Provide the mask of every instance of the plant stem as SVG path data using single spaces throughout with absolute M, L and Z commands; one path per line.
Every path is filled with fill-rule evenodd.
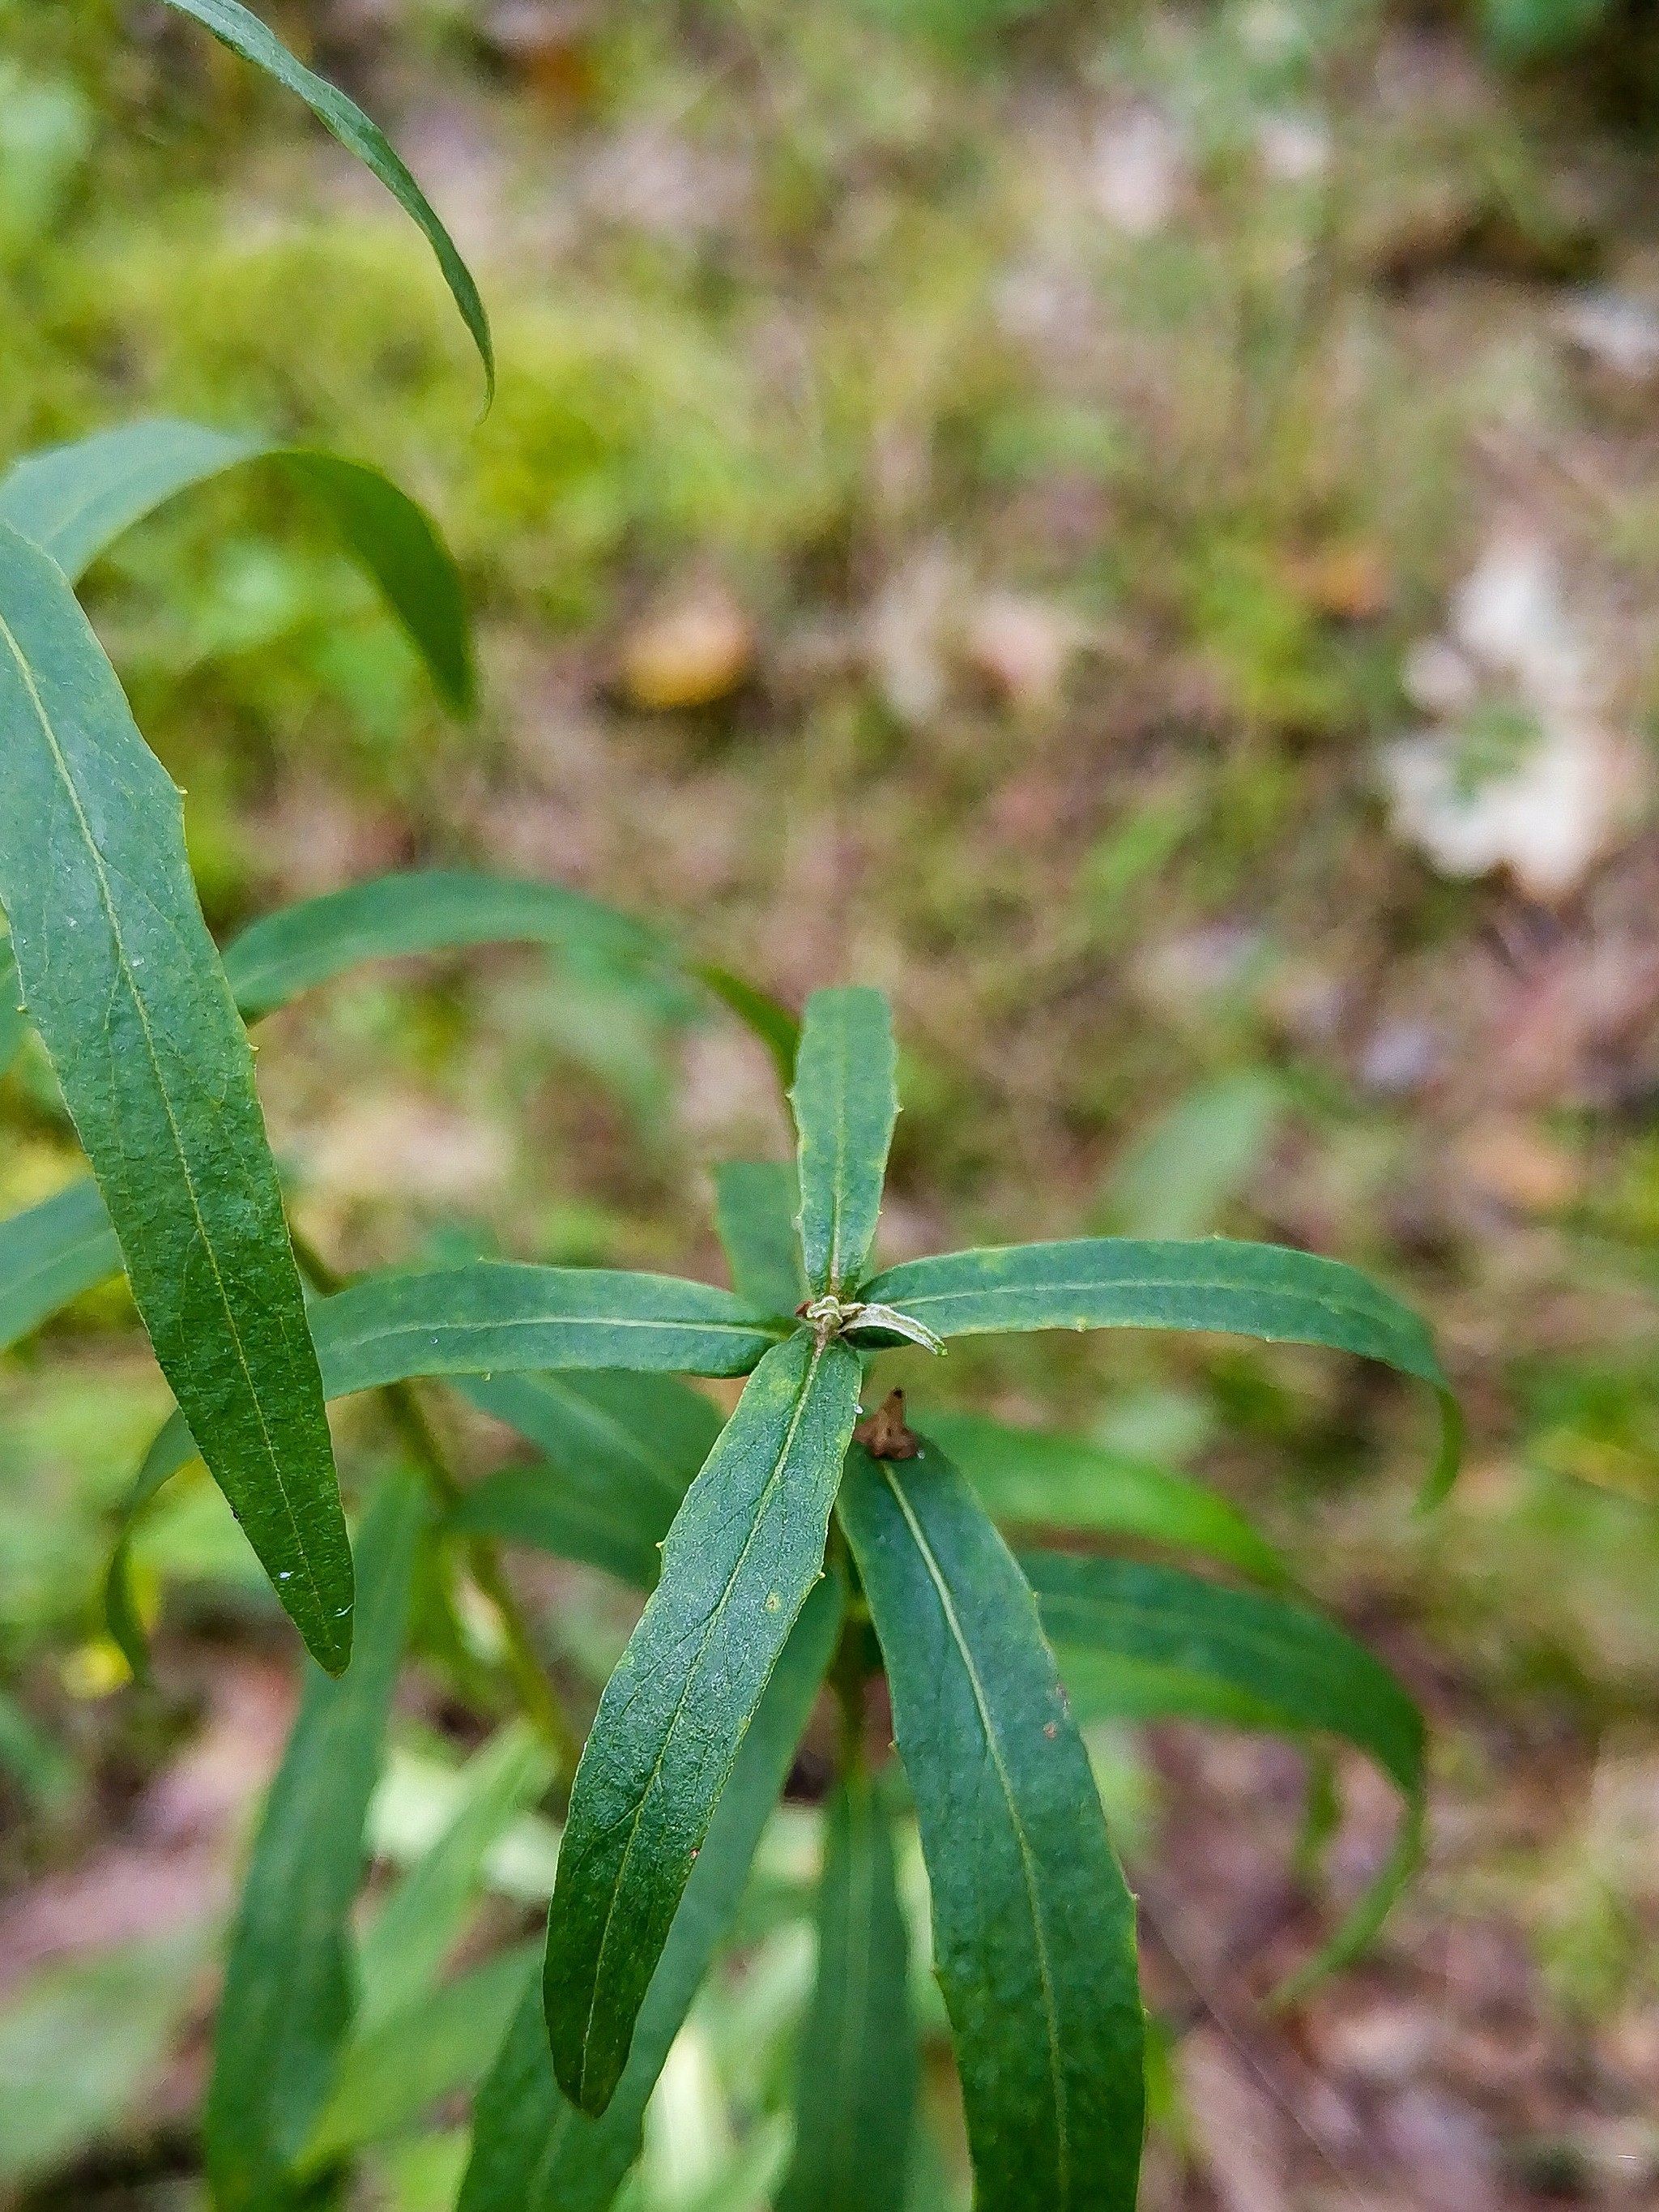
M 568 1787 L 580 1754 L 581 1742 L 537 1655 L 527 1622 L 507 1578 L 497 1546 L 490 1538 L 474 1536 L 465 1539 L 466 1557 L 472 1579 L 497 1614 L 504 1638 L 506 1668 L 526 1715 L 557 1759 L 562 1778 Z M 392 1421 L 442 1508 L 451 1510 L 465 1495 L 415 1389 L 407 1382 L 382 1385 L 379 1394 Z M 297 1261 L 319 1291 L 329 1296 L 346 1287 L 349 1280 L 332 1267 L 290 1222 L 290 1234 Z

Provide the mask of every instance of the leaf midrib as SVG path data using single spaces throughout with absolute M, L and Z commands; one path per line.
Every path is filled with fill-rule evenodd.
M 231 1307 L 216 1249 L 203 1215 L 199 1197 L 161 1066 L 143 1000 L 137 984 L 113 901 L 105 865 L 52 725 L 27 659 L 9 624 L 0 614 L 0 631 L 34 710 L 57 774 L 68 797 L 88 853 L 118 957 L 118 967 L 137 1018 L 197 1228 L 210 1267 L 228 1329 L 256 1415 L 266 1456 L 319 1616 L 325 1611 L 307 1546 L 301 1535 L 235 1316 Z
M 1039 1907 L 1034 1857 L 995 1730 L 979 1670 L 957 1615 L 948 1583 L 890 1461 L 876 1462 L 902 1516 L 936 1590 L 945 1618 L 967 1673 L 989 1752 L 1003 1794 L 1019 1852 L 1042 1986 L 1050 2079 L 1054 2096 L 1060 2206 L 1070 2203 L 1067 2094 L 1060 2055 L 1057 2005 L 1046 1931 Z

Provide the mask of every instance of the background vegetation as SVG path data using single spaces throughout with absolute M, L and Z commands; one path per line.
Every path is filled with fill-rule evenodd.
M 1178 2028 L 1146 2188 L 1149 2205 L 1641 2203 L 1659 2181 L 1659 1735 L 1656 852 L 1643 815 L 1655 731 L 1659 291 L 1640 27 L 1550 18 L 1543 34 L 1336 0 L 1149 10 L 890 0 L 635 7 L 321 0 L 270 17 L 387 121 L 486 284 L 502 358 L 498 404 L 469 439 L 478 376 L 418 238 L 287 101 L 159 9 L 0 4 L 0 450 L 10 453 L 146 409 L 320 441 L 385 464 L 441 515 L 482 613 L 485 711 L 450 725 L 366 585 L 276 489 L 226 488 L 146 525 L 96 574 L 89 601 L 148 733 L 187 793 L 191 849 L 215 928 L 397 863 L 477 859 L 672 918 L 789 1001 L 842 975 L 886 988 L 908 1051 L 885 1256 L 1091 1227 L 1264 1235 L 1370 1265 L 1434 1316 L 1472 1417 L 1472 1468 L 1443 1514 L 1411 1516 L 1429 1418 L 1407 1389 L 1346 1362 L 1158 1340 L 963 1346 L 930 1384 L 1009 1419 L 1044 1419 L 1196 1470 L 1247 1503 L 1310 1586 L 1411 1682 L 1437 1731 L 1430 1867 L 1370 1961 L 1278 2026 L 1252 2008 L 1297 1931 L 1298 1763 L 1261 1740 L 1170 1729 L 1094 1744 L 1148 1922 L 1148 1988 Z M 1 1366 L 0 2177 L 31 2205 L 187 2204 L 211 1972 L 239 1850 L 289 1712 L 291 1643 L 214 1491 L 180 1487 L 140 1539 L 161 1688 L 137 1692 L 95 1626 L 108 1514 L 166 1402 L 146 1358 L 89 1348 L 113 1290 Z M 439 1211 L 523 1257 L 717 1272 L 703 1162 L 785 1146 L 759 1050 L 690 1005 L 507 952 L 337 987 L 273 1024 L 262 1088 L 309 1237 L 343 1269 L 427 1254 Z M 714 1992 L 653 2115 L 646 2201 L 690 2208 L 788 2069 L 767 2040 L 809 1972 L 781 1905 L 811 1835 L 787 1810 L 767 1848 L 754 1970 Z M 414 1686 L 374 1831 L 389 1863 L 429 1831 L 465 1738 L 460 1717 Z M 0 1086 L 0 1205 L 30 1204 L 76 1170 L 48 1079 L 27 1055 Z M 525 1583 L 574 1698 L 590 1705 L 629 1621 L 599 1580 L 550 1570 Z M 1529 759 L 1571 763 L 1540 800 L 1449 817 L 1386 750 L 1429 723 L 1474 799 Z M 1320 1882 L 1351 1894 L 1387 1846 L 1393 1806 L 1358 1767 Z M 365 2186 L 413 2212 L 450 2183 L 392 2152 Z M 458 1441 L 480 1468 L 503 1450 L 483 1427 Z

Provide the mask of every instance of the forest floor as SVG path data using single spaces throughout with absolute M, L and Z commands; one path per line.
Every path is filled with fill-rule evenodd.
M 37 12 L 0 3 L 0 448 L 9 454 L 143 410 L 273 429 L 377 459 L 430 502 L 459 552 L 482 624 L 481 717 L 446 724 L 407 647 L 310 519 L 262 483 L 168 510 L 95 573 L 89 603 L 148 733 L 177 778 L 214 927 L 396 865 L 460 860 L 557 880 L 659 918 L 787 1000 L 849 976 L 890 992 L 904 1054 L 889 1255 L 1096 1230 L 1268 1237 L 1369 1266 L 1432 1316 L 1469 1417 L 1468 1467 L 1449 1504 L 1415 1514 L 1433 1413 L 1402 1386 L 1331 1357 L 1149 1339 L 973 1349 L 914 1388 L 1091 1435 L 1200 1474 L 1249 1509 L 1316 1596 L 1399 1668 L 1431 1719 L 1433 1777 L 1426 1865 L 1367 1959 L 1282 2014 L 1260 2000 L 1388 1848 L 1395 1806 L 1357 1764 L 1322 1873 L 1297 1872 L 1302 1761 L 1267 1740 L 1175 1727 L 1105 1745 L 1172 2057 L 1148 2158 L 1147 2212 L 1490 2212 L 1659 2201 L 1659 854 L 1652 827 L 1659 673 L 1659 205 L 1650 153 L 1565 75 L 1504 79 L 1454 25 L 1302 0 L 967 24 L 973 10 L 725 0 L 701 9 L 322 0 L 269 12 L 385 119 L 478 270 L 498 325 L 501 392 L 490 415 L 422 250 L 359 174 L 228 58 L 147 9 Z M 166 1399 L 107 1291 L 0 1366 L 0 1653 L 12 1691 L 70 1760 L 0 1841 L 0 2052 L 84 2017 L 61 1991 L 148 1992 L 30 2206 L 186 2203 L 204 1974 L 247 1808 L 276 1755 L 292 1684 L 212 1493 L 183 1489 L 145 1539 L 165 1601 L 161 1694 L 123 1687 L 92 1612 L 107 1516 Z M 707 1164 L 785 1144 L 759 1051 L 696 1006 L 507 951 L 344 983 L 268 1025 L 261 1089 L 312 1239 L 344 1267 L 419 1255 L 444 1220 L 519 1256 L 717 1273 Z M 30 1204 L 76 1172 L 45 1068 L 27 1059 L 0 1086 L 0 1205 Z M 566 1652 L 614 1647 L 615 1604 L 583 1588 Z M 441 2202 L 392 2172 L 386 2203 Z

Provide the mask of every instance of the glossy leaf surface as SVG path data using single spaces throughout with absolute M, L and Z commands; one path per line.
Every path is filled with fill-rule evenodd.
M 240 1905 L 216 2030 L 214 2069 L 204 2122 L 206 2164 L 218 2212 L 280 2212 L 301 2200 L 289 2178 L 324 2104 L 352 2015 L 349 1918 L 363 1869 L 363 1832 L 406 1632 L 416 1549 L 428 1510 L 416 1478 L 398 1473 L 383 1482 L 362 1528 L 360 1628 L 354 1664 L 337 1682 L 309 1669 L 300 1713 L 265 1808 Z
M 0 888 L 26 1003 L 98 1181 L 153 1347 L 205 1458 L 314 1656 L 337 1670 L 349 1656 L 353 1578 L 318 1369 L 254 1083 L 252 1054 L 198 902 L 185 846 L 179 793 L 140 737 L 112 670 L 59 569 L 37 548 L 0 525 Z
M 812 1590 L 778 1662 L 715 1809 L 637 2019 L 627 2065 L 604 2117 L 581 2114 L 561 2093 L 553 2075 L 540 1989 L 529 1994 L 476 2107 L 473 2154 L 458 2212 L 605 2212 L 640 2151 L 644 2108 L 716 1949 L 732 1925 L 761 1834 L 781 1791 L 839 1633 L 844 1601 L 841 1583 L 832 1576 Z
M 967 1484 L 937 1447 L 925 1441 L 918 1458 L 876 1461 L 854 1448 L 839 1506 L 885 1658 L 897 1741 L 915 1801 L 932 1889 L 936 1967 L 952 2024 L 981 2212 L 1133 2212 L 1142 2132 L 1142 2027 L 1132 1903 L 1108 1837 L 1092 1775 L 1024 1577 Z
M 988 1511 L 1004 1527 L 1061 1528 L 1133 1537 L 1203 1553 L 1261 1580 L 1282 1583 L 1288 1573 L 1279 1556 L 1237 1509 L 1202 1486 L 1157 1467 L 1060 1434 L 1011 1426 L 980 1415 L 940 1412 L 927 1416 L 927 1431 L 972 1485 Z
M 813 1999 L 801 2029 L 793 2160 L 777 2203 L 777 2212 L 903 2212 L 919 2068 L 917 2031 L 909 2004 L 909 1934 L 896 1893 L 892 1834 L 881 1798 L 866 1771 L 858 1771 L 839 1784 L 825 1810 L 825 1858 L 817 1902 L 818 1959 Z
M 349 550 L 373 577 L 428 665 L 442 696 L 455 712 L 466 713 L 473 704 L 474 682 L 468 622 L 459 574 L 443 542 L 424 512 L 380 470 L 328 453 L 228 434 L 170 417 L 125 424 L 22 459 L 0 481 L 0 518 L 51 555 L 72 582 L 132 525 L 180 492 L 249 463 L 268 459 L 279 465 L 322 504 Z
M 902 1309 L 942 1337 L 991 1333 L 1126 1327 L 1215 1332 L 1331 1347 L 1372 1358 L 1429 1383 L 1441 1397 L 1444 1446 L 1430 1487 L 1437 1495 L 1455 1472 L 1462 1439 L 1457 1412 L 1428 1330 L 1419 1317 L 1370 1279 L 1342 1263 L 1285 1248 L 1216 1238 L 1164 1242 L 1098 1238 L 971 1250 L 908 1262 L 885 1272 L 866 1287 L 866 1298 Z
M 822 1567 L 828 1517 L 856 1413 L 860 1364 L 848 1347 L 796 1334 L 763 1359 L 676 1519 L 663 1553 L 660 1580 L 603 1695 L 576 1776 L 550 1921 L 544 1990 L 555 2069 L 566 2094 L 586 2111 L 602 2114 L 623 2072 L 641 2006 L 712 1814 L 778 1656 Z
M 387 876 L 283 909 L 252 924 L 226 951 L 225 968 L 243 1013 L 251 1020 L 367 961 L 514 941 L 598 951 L 618 958 L 644 962 L 672 958 L 672 947 L 663 933 L 562 887 L 468 872 L 434 870 Z
M 798 1176 L 793 1164 L 778 1162 L 726 1161 L 714 1166 L 717 1230 L 737 1293 L 756 1311 L 792 1316 L 808 1295 L 802 1264 L 798 1219 L 799 1210 Z
M 877 1225 L 887 1159 L 898 1109 L 896 1085 L 896 1056 L 888 1004 L 878 991 L 857 988 L 818 991 L 808 1000 L 790 1097 L 798 1131 L 801 1243 L 809 1288 L 814 1292 L 849 1293 L 861 1282 Z
M 488 317 L 471 274 L 412 175 L 378 126 L 344 93 L 301 65 L 257 15 L 234 0 L 166 0 L 166 3 L 203 26 L 229 47 L 301 99 L 333 137 L 371 170 L 426 236 L 484 366 L 489 395 L 493 398 L 495 374 L 495 356 Z

